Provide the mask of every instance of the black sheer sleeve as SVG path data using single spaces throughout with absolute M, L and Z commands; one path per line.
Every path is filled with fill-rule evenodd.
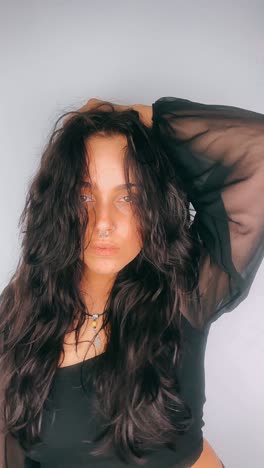
M 153 129 L 163 148 L 171 159 L 187 193 L 188 197 L 196 212 L 193 222 L 203 243 L 199 274 L 199 288 L 202 306 L 202 314 L 196 317 L 197 326 L 201 327 L 216 320 L 222 314 L 233 310 L 248 294 L 264 255 L 264 115 L 240 108 L 222 105 L 203 104 L 184 99 L 172 97 L 162 97 L 152 104 L 153 114 Z M 190 315 L 195 316 L 195 309 Z

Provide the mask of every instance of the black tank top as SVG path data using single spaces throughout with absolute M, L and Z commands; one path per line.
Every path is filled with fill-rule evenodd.
M 78 363 L 69 366 L 58 368 L 55 377 L 53 385 L 53 397 L 52 402 L 44 411 L 41 436 L 44 442 L 27 453 L 26 467 L 57 468 L 78 468 L 99 467 L 116 468 L 126 466 L 118 458 L 112 455 L 108 457 L 96 457 L 89 455 L 89 451 L 94 447 L 92 440 L 100 429 L 100 422 L 93 411 L 95 394 L 91 388 L 83 390 L 80 379 L 80 371 L 82 363 Z M 182 436 L 180 449 L 176 452 L 166 448 L 148 455 L 149 463 L 143 466 L 154 467 L 187 466 L 195 463 L 203 450 L 202 432 L 203 422 L 203 406 L 206 400 L 204 391 L 205 387 L 204 376 L 204 356 L 209 326 L 201 332 L 192 327 L 183 316 L 182 321 L 182 328 L 186 343 L 183 354 L 181 369 L 176 374 L 181 386 L 181 394 L 191 408 L 194 419 L 194 423 L 190 431 Z M 96 365 L 100 365 L 103 354 L 84 361 L 85 372 L 89 372 L 89 367 L 96 361 Z M 139 467 L 135 463 L 128 466 Z

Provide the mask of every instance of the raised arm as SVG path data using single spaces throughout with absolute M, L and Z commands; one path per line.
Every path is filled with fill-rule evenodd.
M 190 201 L 195 209 L 194 228 L 198 230 L 204 246 L 203 254 L 201 259 L 199 287 L 203 306 L 201 316 L 195 315 L 195 303 L 190 304 L 191 312 L 199 327 L 214 321 L 225 312 L 233 310 L 248 294 L 251 286 L 264 255 L 264 115 L 240 108 L 222 105 L 208 105 L 174 97 L 159 98 L 152 106 L 153 112 L 153 130 L 157 135 L 163 147 L 174 163 L 175 167 L 183 182 Z

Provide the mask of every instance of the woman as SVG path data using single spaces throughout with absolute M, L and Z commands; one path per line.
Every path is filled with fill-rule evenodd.
M 264 115 L 231 106 L 208 105 L 171 97 L 158 99 L 152 106 L 120 106 L 93 100 L 65 121 L 63 126 L 53 132 L 31 185 L 21 219 L 24 229 L 22 257 L 16 272 L 2 293 L 0 302 L 2 423 L 2 466 L 49 468 L 113 467 L 146 465 L 150 467 L 213 468 L 224 466 L 202 433 L 205 396 L 204 379 L 204 354 L 210 325 L 224 313 L 232 310 L 247 296 L 263 257 Z M 190 202 L 197 211 L 193 220 L 190 216 Z

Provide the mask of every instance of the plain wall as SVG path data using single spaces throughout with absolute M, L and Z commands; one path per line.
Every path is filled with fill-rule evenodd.
M 264 4 L 263 0 L 239 1 L 157 1 L 153 0 L 111 1 L 8 1 L 1 0 L 0 5 L 0 68 L 0 150 L 1 266 L 0 288 L 3 289 L 17 265 L 20 249 L 18 219 L 24 204 L 30 179 L 38 165 L 42 151 L 55 121 L 61 113 L 79 107 L 92 97 L 109 100 L 121 104 L 151 104 L 161 96 L 174 96 L 210 104 L 232 105 L 264 113 L 263 77 L 264 73 L 263 53 L 264 47 Z M 207 401 L 204 408 L 205 436 L 228 468 L 258 468 L 264 465 L 262 453 L 264 405 L 263 401 L 264 341 L 263 289 L 264 267 L 262 263 L 246 300 L 233 311 L 224 315 L 212 325 L 208 340 L 206 356 L 206 391 Z

